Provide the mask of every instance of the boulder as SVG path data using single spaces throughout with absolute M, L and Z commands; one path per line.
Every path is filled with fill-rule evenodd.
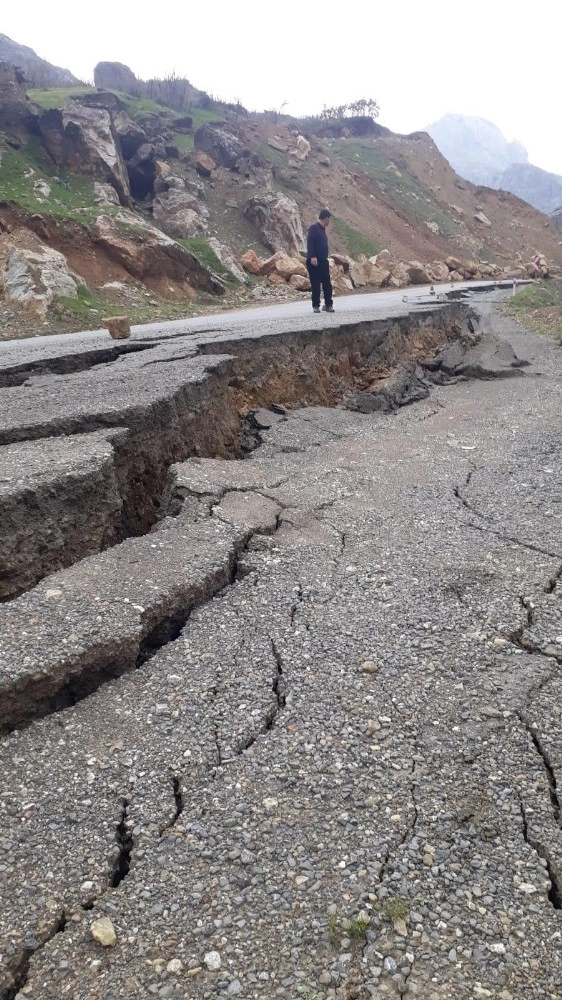
M 140 147 L 148 141 L 148 137 L 144 129 L 143 129 L 129 117 L 125 110 L 119 110 L 112 113 L 112 122 L 121 147 L 122 152 L 125 160 L 130 160 L 135 154 Z
M 335 294 L 341 294 L 345 295 L 353 290 L 353 285 L 350 278 L 346 276 L 340 268 L 331 261 L 330 264 L 330 277 Z
M 102 326 L 107 329 L 111 337 L 116 340 L 128 339 L 130 336 L 130 319 L 126 316 L 102 318 Z
M 293 287 L 298 291 L 309 291 L 311 287 L 310 280 L 306 277 L 299 274 L 292 274 L 289 279 L 289 284 Z
M 80 279 L 71 272 L 64 255 L 46 244 L 32 231 L 22 227 L 11 233 L 4 233 L 0 238 L 0 290 L 5 301 L 19 306 L 35 313 L 41 317 L 46 317 L 49 306 L 59 297 L 77 298 Z
M 127 107 L 124 101 L 116 94 L 110 91 L 97 90 L 79 96 L 79 98 L 75 98 L 79 103 L 91 107 L 103 108 L 111 112 L 112 116 L 118 112 L 122 112 L 126 114 Z
M 277 151 L 282 153 L 286 153 L 288 149 L 287 143 L 278 137 L 274 136 L 274 137 L 267 139 L 267 146 Z
M 305 265 L 300 258 L 284 256 L 277 259 L 275 266 L 277 273 L 281 274 L 284 278 L 289 279 L 293 276 L 300 276 L 308 279 L 308 273 Z
M 94 202 L 100 205 L 119 204 L 119 199 L 116 191 L 110 184 L 99 182 L 94 182 Z
M 207 241 L 225 269 L 229 271 L 240 283 L 244 284 L 248 281 L 243 269 L 237 264 L 233 254 L 228 247 L 220 243 L 216 237 L 212 237 Z
M 164 191 L 167 191 L 169 187 L 168 180 L 171 174 L 171 168 L 169 164 L 162 160 L 154 160 L 154 182 L 153 189 L 155 194 L 158 194 Z M 182 190 L 185 186 L 183 180 L 180 178 L 178 179 L 182 182 L 177 186 Z
M 436 261 L 431 264 L 430 271 L 432 276 L 432 280 L 436 282 L 447 282 L 449 279 L 449 269 L 444 262 Z
M 209 154 L 201 150 L 197 150 L 193 158 L 193 163 L 198 174 L 203 177 L 211 177 L 213 173 L 217 168 L 217 164 Z
M 199 128 L 194 135 L 194 145 L 196 149 L 205 153 L 210 156 L 216 164 L 232 170 L 236 169 L 239 160 L 251 157 L 251 153 L 232 127 L 227 123 L 207 123 Z
M 403 262 L 399 262 L 394 264 L 390 273 L 390 277 L 388 282 L 389 286 L 397 288 L 405 287 L 410 284 L 410 277 L 408 268 Z
M 199 203 L 196 197 L 186 190 L 180 190 L 172 188 L 155 196 L 153 202 L 153 215 L 156 221 L 160 223 L 165 231 L 174 236 L 181 238 L 187 238 L 198 235 L 204 234 L 207 230 L 208 209 Z
M 240 263 L 245 271 L 253 275 L 258 276 L 262 274 L 262 268 L 263 262 L 254 250 L 248 248 L 240 258 Z
M 474 220 L 487 227 L 491 227 L 492 224 L 485 214 L 480 211 L 473 214 Z
M 185 115 L 174 119 L 173 123 L 174 131 L 182 133 L 191 133 L 193 126 L 193 120 L 191 116 Z
M 449 256 L 445 258 L 445 263 L 449 271 L 458 271 L 462 265 L 461 266 L 461 261 L 457 258 L 453 256 Z
M 283 251 L 278 251 L 261 263 L 261 276 L 267 276 L 277 269 L 278 262 L 287 258 L 287 254 Z
M 113 216 L 99 216 L 91 230 L 93 241 L 103 248 L 109 257 L 117 261 L 130 275 L 143 281 L 147 279 L 168 277 L 173 281 L 220 295 L 224 293 L 225 287 L 219 277 L 201 263 L 193 253 L 155 227 L 146 222 L 139 216 L 127 211 L 121 211 Z
M 142 81 L 138 80 L 130 68 L 124 64 L 117 62 L 99 62 L 94 69 L 94 83 L 96 87 L 105 90 L 116 90 L 130 95 L 139 97 L 142 96 L 144 88 Z
M 349 272 L 350 266 L 354 263 L 352 258 L 346 255 L 341 254 L 337 253 L 332 253 L 331 256 L 332 261 L 337 265 L 342 268 L 344 272 Z
M 419 262 L 415 261 L 411 261 L 406 264 L 407 274 L 408 272 L 409 283 L 414 284 L 430 284 L 433 279 L 427 268 Z
M 304 245 L 304 235 L 298 206 L 294 200 L 281 192 L 273 191 L 266 191 L 261 194 L 250 199 L 246 207 L 244 214 L 256 229 L 263 244 L 272 251 L 282 250 L 292 255 L 297 255 Z
M 21 74 L 13 66 L 6 62 L 0 62 L 0 132 L 4 132 L 11 136 L 17 136 L 23 143 L 28 140 L 30 132 L 37 133 L 37 123 L 40 110 L 27 99 L 25 87 L 21 78 Z
M 306 160 L 310 154 L 311 148 L 310 142 L 302 135 L 299 134 L 296 139 L 296 146 L 289 151 L 289 155 L 302 162 Z
M 73 173 L 87 175 L 96 180 L 111 184 L 117 192 L 121 204 L 130 205 L 131 197 L 128 175 L 109 113 L 106 109 L 90 108 L 70 101 L 65 110 L 51 109 L 40 116 L 38 123 L 44 146 L 56 164 Z
M 352 261 L 348 271 L 349 277 L 354 288 L 366 286 L 367 282 L 363 269 L 359 263 Z
M 267 281 L 272 284 L 277 285 L 286 285 L 287 283 L 286 279 L 280 274 L 276 271 L 271 271 L 267 276 Z
M 387 285 L 390 278 L 390 270 L 367 261 L 362 267 L 366 282 L 369 285 L 381 288 Z

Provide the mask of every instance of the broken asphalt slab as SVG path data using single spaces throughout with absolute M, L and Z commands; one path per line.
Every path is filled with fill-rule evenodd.
M 559 444 L 560 354 L 555 346 L 530 334 L 522 340 L 533 363 L 523 378 L 438 386 L 429 398 L 391 414 L 360 414 L 337 408 L 289 409 L 261 430 L 262 442 L 246 459 L 187 454 L 174 465 L 174 514 L 154 523 L 154 530 L 75 563 L 0 608 L 20 624 L 11 633 L 17 670 L 40 670 L 49 657 L 94 655 L 106 633 L 138 650 L 146 633 L 154 639 L 134 668 L 64 708 L 6 736 L 1 746 L 0 838 L 2 997 L 220 997 L 262 998 L 408 996 L 442 1000 L 490 996 L 498 1000 L 557 999 L 562 988 L 560 934 L 562 748 L 556 707 L 560 698 L 560 533 Z M 194 603 L 191 594 L 220 565 L 221 586 Z M 90 928 L 104 916 L 114 929 L 105 948 Z M 17 640 L 42 655 L 17 656 Z M 176 616 L 172 633 L 165 630 L 170 608 Z

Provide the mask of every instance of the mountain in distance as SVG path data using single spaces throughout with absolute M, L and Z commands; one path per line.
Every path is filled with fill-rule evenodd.
M 508 191 L 518 196 L 542 212 L 551 213 L 562 205 L 562 176 L 550 173 L 530 163 L 524 146 L 518 141 L 508 142 L 498 127 L 485 119 L 457 114 L 447 114 L 426 128 L 439 149 L 458 174 L 475 184 Z
M 35 51 L 27 46 L 17 43 L 4 34 L 0 34 L 0 63 L 4 62 L 13 65 L 23 72 L 28 85 L 35 88 L 56 87 L 69 87 L 80 85 L 81 81 L 76 78 L 69 70 L 56 66 L 39 57 Z

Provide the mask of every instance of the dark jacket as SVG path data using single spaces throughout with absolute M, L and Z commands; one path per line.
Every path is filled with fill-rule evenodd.
M 326 230 L 324 226 L 323 227 L 319 221 L 310 226 L 307 236 L 307 259 L 316 258 L 320 261 L 327 261 L 329 252 L 328 249 L 328 240 Z

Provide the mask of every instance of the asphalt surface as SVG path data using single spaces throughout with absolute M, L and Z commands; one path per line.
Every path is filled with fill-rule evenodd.
M 178 320 L 133 326 L 130 341 L 113 342 L 105 329 L 77 333 L 40 336 L 11 341 L 0 341 L 0 367 L 4 370 L 10 365 L 69 354 L 76 354 L 103 346 L 118 352 L 129 349 L 130 344 L 145 340 L 161 340 L 173 337 L 204 333 L 208 342 L 211 333 L 223 334 L 231 332 L 246 335 L 280 334 L 311 327 L 311 319 L 317 328 L 327 325 L 332 327 L 344 322 L 407 315 L 415 308 L 442 302 L 449 295 L 455 296 L 495 288 L 511 289 L 514 282 L 507 281 L 491 284 L 487 282 L 465 282 L 436 286 L 435 295 L 430 294 L 430 286 L 415 286 L 405 289 L 338 297 L 336 304 L 336 313 L 328 315 L 323 313 L 313 317 L 309 300 L 266 306 L 259 306 L 185 320 Z
M 25 674 L 30 697 L 43 699 L 42 718 L 4 737 L 0 747 L 0 997 L 5 998 L 288 998 L 418 997 L 424 1000 L 535 1000 L 562 997 L 562 857 L 561 616 L 560 350 L 549 341 L 512 328 L 483 303 L 484 318 L 530 362 L 522 377 L 439 386 L 428 399 L 388 415 L 322 407 L 258 413 L 262 443 L 245 461 L 195 456 L 176 466 L 176 509 L 151 531 L 51 575 L 3 608 L 0 647 L 15 673 L 2 673 L 4 706 Z M 26 387 L 0 390 L 22 408 L 3 416 L 3 429 L 48 427 L 67 418 L 50 411 L 57 375 L 43 374 Z M 108 443 L 98 430 L 86 457 L 99 471 Z M 35 345 L 17 344 L 21 359 L 36 359 Z M 162 364 L 173 387 L 178 358 Z M 50 681 L 58 669 L 66 671 L 64 690 Z M 20 401 L 27 391 L 35 401 L 35 414 Z M 123 401 L 116 395 L 107 405 L 117 414 Z M 182 364 L 203 362 L 190 351 Z

